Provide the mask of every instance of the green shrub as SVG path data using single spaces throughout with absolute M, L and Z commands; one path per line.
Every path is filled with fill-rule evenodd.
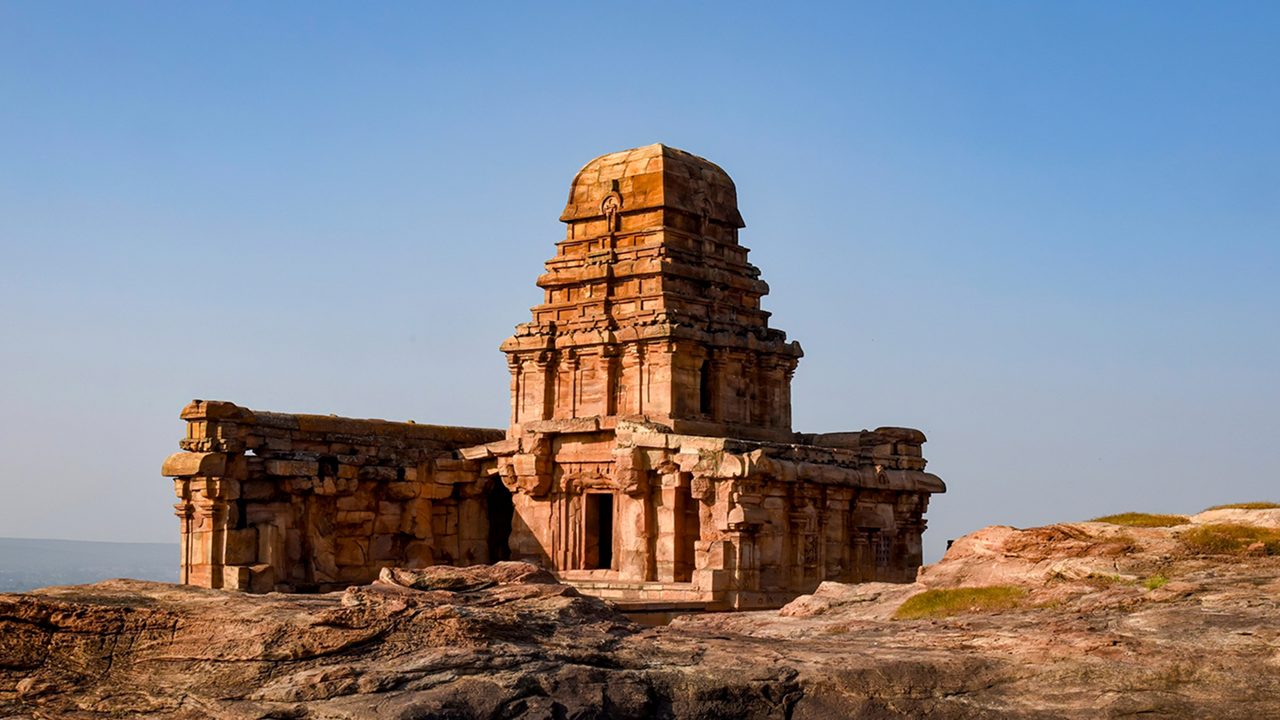
M 1180 539 L 1187 549 L 1198 554 L 1220 554 L 1234 555 L 1243 553 L 1255 544 L 1261 543 L 1263 555 L 1280 555 L 1280 530 L 1239 524 L 1209 524 L 1196 527 L 1181 534 Z
M 1205 511 L 1228 509 L 1261 510 L 1264 509 L 1276 509 L 1280 508 L 1280 503 L 1268 502 L 1246 502 L 1242 503 L 1238 503 L 1218 505 L 1207 508 Z
M 986 612 L 1012 609 L 1020 606 L 1028 593 L 1027 589 L 1014 586 L 984 586 L 928 590 L 911 596 L 894 613 L 894 619 L 938 618 L 967 612 Z
M 1142 583 L 1143 587 L 1149 590 L 1154 590 L 1164 586 L 1169 582 L 1169 578 L 1162 573 L 1158 573 L 1145 579 Z
M 1131 512 L 1094 518 L 1091 522 L 1095 522 L 1134 527 L 1168 527 L 1186 524 L 1190 521 L 1188 517 L 1181 515 L 1167 515 Z

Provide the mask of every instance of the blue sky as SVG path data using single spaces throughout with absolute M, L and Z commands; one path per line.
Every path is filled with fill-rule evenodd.
M 932 503 L 927 544 L 934 559 L 947 539 L 994 522 L 1025 526 L 1126 510 L 1192 512 L 1215 502 L 1280 498 L 1280 382 L 1280 82 L 1280 7 L 1272 3 L 1171 3 L 597 4 L 35 3 L 0 3 L 0 527 L 0 535 L 110 540 L 173 540 L 172 489 L 157 470 L 183 433 L 176 413 L 191 397 L 227 399 L 255 408 L 501 427 L 507 418 L 507 375 L 498 344 L 540 298 L 533 282 L 562 232 L 558 219 L 573 172 L 594 155 L 659 141 L 711 158 L 735 177 L 746 228 L 741 237 L 773 289 L 765 308 L 807 351 L 795 378 L 795 428 L 809 432 L 907 424 L 927 431 L 926 456 L 951 489 Z

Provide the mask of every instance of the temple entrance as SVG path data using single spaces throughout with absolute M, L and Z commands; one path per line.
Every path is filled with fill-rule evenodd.
M 696 544 L 700 537 L 700 524 L 698 503 L 692 497 L 690 488 L 687 483 L 676 490 L 674 514 L 675 526 L 674 581 L 679 582 L 691 582 L 696 563 Z
M 512 495 L 500 479 L 494 477 L 486 497 L 488 525 L 488 563 L 510 560 L 511 554 L 509 544 L 509 540 L 512 529 L 514 510 Z
M 612 494 L 602 493 L 593 493 L 585 496 L 586 503 L 585 514 L 585 568 L 590 569 L 611 569 L 612 565 L 614 499 Z

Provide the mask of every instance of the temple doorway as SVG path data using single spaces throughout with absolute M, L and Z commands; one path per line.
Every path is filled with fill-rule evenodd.
M 488 559 L 490 563 L 509 560 L 511 556 L 509 541 L 512 529 L 514 510 L 512 495 L 500 479 L 494 478 L 487 493 L 488 539 Z
M 696 563 L 696 544 L 700 537 L 700 529 L 699 506 L 692 496 L 690 488 L 687 483 L 676 490 L 674 511 L 675 527 L 674 580 L 678 582 L 691 582 Z
M 604 493 L 592 493 L 586 495 L 585 522 L 585 564 L 587 569 L 611 569 L 612 565 L 614 499 L 612 494 Z

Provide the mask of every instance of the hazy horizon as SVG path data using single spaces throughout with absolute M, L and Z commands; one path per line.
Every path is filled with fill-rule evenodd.
M 0 3 L 0 358 L 0 535 L 107 541 L 177 541 L 172 485 L 158 470 L 184 433 L 177 412 L 192 398 L 228 400 L 251 408 L 501 428 L 508 421 L 508 373 L 498 345 L 541 297 L 534 283 L 564 232 L 558 220 L 574 172 L 596 155 L 659 141 L 714 160 L 735 179 L 750 257 L 770 286 L 771 323 L 805 347 L 793 391 L 795 431 L 828 432 L 896 425 L 923 429 L 929 466 L 949 487 L 930 502 L 926 560 L 935 562 L 947 540 L 992 523 L 1030 526 L 1131 510 L 1190 513 L 1227 501 L 1278 500 L 1280 408 L 1280 98 L 1279 5 L 1167 3 L 836 5 L 647 5 L 643 14 L 605 5 L 447 7 L 389 4 L 356 12 L 327 4 L 72 4 Z
M 179 576 L 179 544 L 175 541 L 167 543 L 137 543 L 0 537 L 0 592 L 18 592 L 50 586 L 92 583 L 115 578 L 126 578 L 177 583 Z

